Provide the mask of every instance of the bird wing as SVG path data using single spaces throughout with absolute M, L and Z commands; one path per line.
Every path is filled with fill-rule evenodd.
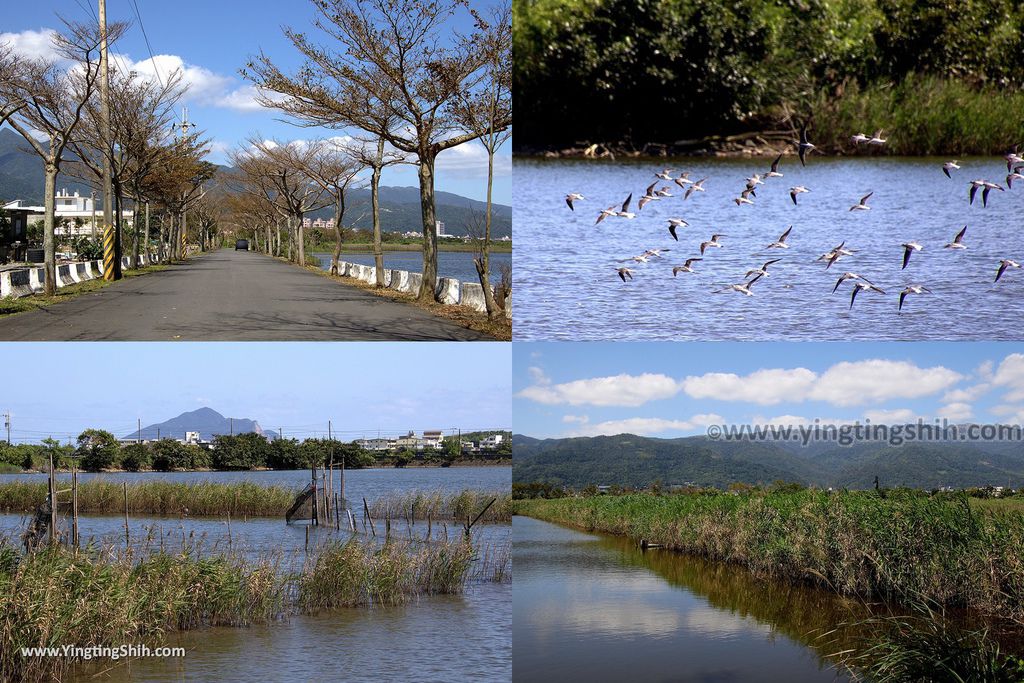
M 905 246 L 904 251 L 903 262 L 902 269 L 905 269 L 908 263 L 913 250 L 909 246 Z
M 629 194 L 629 195 L 622 205 L 622 212 L 628 212 L 628 209 L 632 199 L 632 193 Z
M 704 255 L 706 247 L 710 243 L 706 242 L 702 242 L 700 246 L 700 251 L 702 256 Z
M 868 199 L 873 195 L 873 191 L 862 197 L 859 203 L 860 205 L 864 205 L 866 206 Z
M 607 212 L 610 212 L 615 209 L 615 205 L 609 207 L 600 213 L 595 223 L 595 225 L 600 223 L 608 214 Z
M 781 152 L 775 159 L 772 163 L 770 168 L 771 172 L 777 172 L 778 165 L 782 157 Z
M 780 237 L 778 241 L 781 243 L 785 241 L 788 237 L 792 229 L 792 225 L 787 228 L 787 229 Z
M 565 201 L 569 208 L 574 211 L 572 200 L 570 197 L 566 197 Z
M 677 241 L 678 241 L 678 239 L 675 225 L 669 225 L 668 229 L 672 237 Z
M 834 294 L 837 290 L 841 283 L 846 279 L 845 275 L 839 278 L 836 283 L 832 292 Z
M 969 193 L 970 201 L 969 202 L 972 206 L 977 192 L 978 186 L 972 183 Z
M 991 188 L 990 188 L 986 186 L 982 191 L 982 195 L 983 207 L 987 207 L 987 198 Z
M 907 295 L 907 291 L 905 290 L 900 292 L 898 310 L 901 310 L 905 299 Z
M 801 145 L 798 150 L 798 155 L 801 162 L 802 167 L 805 167 L 805 160 L 806 148 Z
M 949 169 L 944 166 L 943 165 L 943 169 L 942 169 L 945 175 L 949 178 L 951 178 L 951 176 L 949 172 Z
M 656 181 L 655 183 L 653 183 L 646 189 L 645 194 L 649 196 L 652 195 L 653 192 L 657 183 Z
M 857 295 L 861 288 L 859 286 L 855 285 L 852 292 L 851 297 L 850 304 L 849 308 L 852 309 L 853 304 Z
M 684 195 L 684 200 L 689 198 L 689 197 L 694 191 L 694 187 L 696 186 L 690 186 L 687 190 Z
M 1001 262 L 998 270 L 996 275 L 995 282 L 998 282 L 1000 278 L 1007 268 L 1007 264 L 1005 262 Z
M 690 267 L 692 263 L 698 261 L 702 260 L 702 258 L 690 258 L 686 260 L 685 265 L 686 267 Z
M 790 194 L 792 200 L 795 206 L 796 204 L 797 206 L 797 194 L 795 191 L 791 191 Z
M 961 243 L 967 228 L 966 224 L 960 232 L 956 235 L 954 239 L 954 243 Z

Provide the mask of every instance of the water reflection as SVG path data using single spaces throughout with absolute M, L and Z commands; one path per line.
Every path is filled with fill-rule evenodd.
M 640 550 L 628 539 L 587 534 L 518 516 L 513 520 L 513 553 L 516 572 L 513 609 L 514 681 L 554 680 L 559 677 L 599 681 L 823 681 L 846 680 L 823 656 L 833 645 L 816 640 L 815 632 L 823 632 L 858 613 L 858 605 L 820 590 L 755 579 L 744 570 L 674 553 Z

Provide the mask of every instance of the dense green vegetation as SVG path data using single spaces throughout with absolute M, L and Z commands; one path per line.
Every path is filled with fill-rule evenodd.
M 7 444 L 0 441 L 0 466 L 9 470 L 46 468 L 51 454 L 57 468 L 68 469 L 76 461 L 78 468 L 87 471 L 100 471 L 113 469 L 169 471 L 207 469 L 224 470 L 279 469 L 305 469 L 314 465 L 323 466 L 333 461 L 336 466 L 344 460 L 346 469 L 380 466 L 402 467 L 412 464 L 447 465 L 463 461 L 486 463 L 511 457 L 510 433 L 495 452 L 462 453 L 457 446 L 454 452 L 427 450 L 421 453 L 410 451 L 372 453 L 353 443 L 319 438 L 267 440 L 264 436 L 253 432 L 216 436 L 211 447 L 183 443 L 173 439 L 163 439 L 146 443 L 121 444 L 109 431 L 89 429 L 79 435 L 75 446 L 62 444 L 52 439 L 45 439 L 39 444 Z
M 1024 623 L 1024 515 L 1018 510 L 975 509 L 965 497 L 949 499 L 903 490 L 888 491 L 883 497 L 873 492 L 830 493 L 812 490 L 733 494 L 708 491 L 698 494 L 670 495 L 637 494 L 514 501 L 514 512 L 583 529 L 616 533 L 712 559 L 736 563 L 757 573 L 787 580 L 816 582 L 843 594 L 900 600 L 912 596 L 943 605 L 962 607 Z
M 843 447 L 834 442 L 817 442 L 804 447 L 793 441 L 715 441 L 702 436 L 673 439 L 658 439 L 626 434 L 612 436 L 538 440 L 518 435 L 514 436 L 513 481 L 523 483 L 535 482 L 580 489 L 590 485 L 602 485 L 645 488 L 659 481 L 665 488 L 689 483 L 724 488 L 735 482 L 768 483 L 781 480 L 828 487 L 871 488 L 877 475 L 882 486 L 911 486 L 917 488 L 1007 486 L 1024 484 L 1024 454 L 1016 442 L 963 443 L 955 442 L 907 443 L 897 447 L 878 442 L 862 442 Z
M 299 490 L 284 486 L 265 486 L 251 482 L 191 482 L 141 481 L 127 484 L 128 506 L 133 514 L 208 516 L 283 516 L 298 495 Z M 481 519 L 486 522 L 509 521 L 511 517 L 510 493 L 468 490 L 456 493 L 446 493 L 438 491 L 414 491 L 386 496 L 370 502 L 370 512 L 376 518 L 384 518 L 387 514 L 396 519 L 465 520 L 467 516 L 476 516 L 493 497 L 496 501 Z M 99 480 L 79 481 L 78 490 L 79 511 L 83 513 L 123 513 L 125 490 L 121 483 Z M 31 513 L 45 502 L 48 484 L 44 481 L 9 481 L 0 483 L 0 512 Z
M 106 549 L 73 550 L 57 545 L 26 555 L 15 550 L 9 540 L 0 543 L 0 672 L 5 680 L 33 681 L 60 680 L 76 662 L 68 657 L 22 657 L 20 647 L 60 647 L 65 644 L 116 646 L 131 644 L 159 644 L 167 631 L 191 629 L 209 625 L 241 626 L 268 621 L 290 613 L 315 611 L 325 607 L 400 604 L 422 594 L 460 592 L 468 580 L 475 550 L 463 541 L 414 545 L 395 542 L 379 545 L 354 539 L 317 546 L 298 570 L 284 570 L 280 557 L 247 558 L 226 554 L 203 556 L 185 546 L 178 552 L 155 552 L 139 557 Z
M 898 154 L 944 154 L 995 153 L 1024 138 L 1024 4 L 1010 0 L 806 0 L 735 0 L 514 0 L 514 86 L 521 112 L 517 119 L 516 145 L 521 149 L 565 147 L 588 142 L 663 143 L 745 131 L 793 130 L 791 117 L 814 117 L 814 142 L 831 150 L 846 148 L 849 135 L 884 128 L 892 133 L 886 152 Z

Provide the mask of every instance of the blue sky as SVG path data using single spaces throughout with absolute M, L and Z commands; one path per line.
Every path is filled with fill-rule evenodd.
M 874 424 L 901 424 L 944 417 L 953 422 L 1024 424 L 1024 345 L 1009 343 L 595 343 L 516 343 L 513 356 L 514 431 L 541 438 L 630 432 L 663 438 L 705 433 L 710 424 L 790 424 L 837 423 L 869 420 Z
M 5 343 L 5 358 L 35 359 L 39 362 L 9 363 L 5 370 L 0 411 L 12 413 L 13 440 L 34 442 L 51 435 L 64 441 L 89 427 L 106 428 L 121 436 L 135 429 L 139 417 L 144 425 L 160 422 L 206 405 L 229 417 L 256 419 L 264 429 L 283 428 L 285 436 L 301 437 L 326 431 L 328 419 L 342 439 L 411 430 L 444 429 L 510 428 L 511 345 L 489 343 Z M 102 368 L 111 368 L 118 378 L 109 396 L 99 389 Z
M 284 25 L 315 34 L 311 22 L 314 12 L 308 0 L 223 0 L 219 2 L 136 0 L 145 30 L 162 73 L 172 65 L 180 66 L 193 87 L 184 104 L 188 107 L 190 120 L 206 131 L 214 143 L 212 161 L 225 163 L 224 151 L 257 131 L 265 138 L 298 139 L 344 135 L 345 131 L 299 128 L 280 121 L 278 115 L 254 105 L 251 89 L 237 73 L 249 58 L 262 50 L 288 72 L 302 63 L 297 52 L 281 32 Z M 35 2 L 5 3 L 0 42 L 8 42 L 27 54 L 45 54 L 48 49 L 47 31 L 61 26 L 56 13 L 74 20 L 87 20 L 96 0 L 39 0 Z M 440 154 L 436 180 L 437 188 L 481 200 L 485 197 L 486 157 L 481 145 L 477 141 Z M 108 20 L 131 20 L 133 28 L 112 48 L 128 66 L 142 72 L 152 72 L 151 61 L 131 0 L 107 0 Z M 496 164 L 495 202 L 510 203 L 511 147 L 507 142 Z M 416 172 L 413 166 L 398 166 L 385 171 L 382 182 L 386 185 L 416 186 Z M 466 27 L 467 12 L 457 18 L 457 26 Z M 474 7 L 486 8 L 491 3 L 474 0 Z

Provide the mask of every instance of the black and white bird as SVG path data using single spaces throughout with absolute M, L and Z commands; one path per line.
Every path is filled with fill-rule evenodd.
M 873 195 L 873 191 L 866 195 L 861 198 L 858 204 L 852 206 L 849 210 L 852 211 L 863 211 L 870 210 L 871 207 L 867 205 L 867 200 Z
M 808 140 L 807 133 L 808 122 L 804 121 L 801 126 L 799 135 L 800 137 L 798 144 L 798 153 L 802 166 L 805 166 L 805 157 L 808 151 L 815 149 L 815 145 Z
M 759 275 L 746 282 L 728 285 L 717 291 L 720 292 L 735 291 L 743 294 L 747 296 L 753 296 L 753 293 L 750 288 L 758 280 L 763 276 Z
M 958 164 L 958 160 L 954 160 L 943 163 L 943 171 L 948 178 L 951 178 L 950 170 L 958 170 L 961 168 Z
M 659 172 L 654 175 L 659 178 L 668 181 L 672 181 L 676 179 L 672 175 L 673 169 L 666 168 Z M 683 175 L 688 175 L 687 173 Z
M 1018 262 L 1008 259 L 1002 259 L 999 264 L 995 279 L 997 283 L 1008 268 L 1021 268 L 1021 266 Z
M 1000 191 L 1006 191 L 999 185 L 982 179 L 970 180 L 969 202 L 972 206 L 979 187 L 982 191 L 982 199 L 983 207 L 987 207 L 987 199 L 991 190 L 996 189 Z
M 931 290 L 924 286 L 913 284 L 908 286 L 901 291 L 899 296 L 898 311 L 901 311 L 906 297 L 911 294 L 916 294 L 931 293 Z
M 862 143 L 867 142 L 870 138 L 862 133 L 858 133 L 850 137 L 850 141 L 856 146 L 854 147 L 859 147 L 859 144 Z
M 700 251 L 702 256 L 704 255 L 706 249 L 712 247 L 719 248 L 723 248 L 723 246 L 719 241 L 720 237 L 725 237 L 728 235 L 720 234 L 713 234 L 710 240 L 701 243 L 700 247 Z
M 902 264 L 901 269 L 905 269 L 910 260 L 911 254 L 915 251 L 919 251 L 923 249 L 923 245 L 915 242 L 909 242 L 901 244 L 904 249 Z
M 765 248 L 770 249 L 776 248 L 785 249 L 790 248 L 786 241 L 791 231 L 793 226 L 791 224 L 781 235 L 776 241 L 770 244 Z
M 874 134 L 867 142 L 868 145 L 879 146 L 884 145 L 887 141 L 887 139 L 881 137 L 883 131 L 880 129 L 874 133 Z
M 579 201 L 586 199 L 582 194 L 576 193 L 570 193 L 565 196 L 565 201 L 569 208 L 574 211 L 573 201 Z
M 691 273 L 695 272 L 692 267 L 692 263 L 703 260 L 702 258 L 688 258 L 682 266 L 677 266 L 673 267 L 673 277 L 677 276 L 679 272 L 686 272 Z
M 967 249 L 967 246 L 962 241 L 968 226 L 966 224 L 955 236 L 952 242 L 945 244 L 943 248 L 954 249 Z
M 873 291 L 881 294 L 885 294 L 885 291 L 878 287 L 868 282 L 856 282 L 852 290 L 849 308 L 851 309 L 858 293 L 862 291 Z
M 1024 180 L 1024 174 L 1022 174 L 1018 171 L 1015 170 L 1006 176 L 1006 181 L 1008 188 L 1012 189 L 1012 184 L 1014 180 Z M 1016 168 L 1021 168 L 1020 166 Z
M 703 186 L 704 183 L 708 178 L 705 177 L 691 184 L 687 189 L 684 195 L 684 200 L 688 199 L 694 192 L 705 192 L 705 188 Z
M 807 193 L 811 191 L 803 185 L 790 188 L 790 195 L 793 203 L 796 205 L 798 204 L 797 199 L 797 194 Z
M 628 268 L 623 267 L 618 269 L 617 270 L 618 275 L 623 282 L 626 282 L 627 276 L 631 281 L 633 278 L 632 271 Z
M 765 262 L 759 269 L 748 270 L 743 277 L 748 278 L 752 275 L 756 275 L 759 277 L 768 277 L 768 267 L 773 264 L 782 260 L 780 259 L 775 259 Z
M 769 172 L 765 174 L 764 178 L 783 177 L 782 173 L 778 171 L 778 167 L 781 159 L 783 155 L 780 153 L 771 164 Z
M 850 272 L 847 272 L 839 277 L 832 291 L 833 295 L 837 291 L 838 287 L 846 280 L 853 280 L 866 282 L 872 284 L 868 279 L 858 274 Z
M 678 218 L 668 218 L 668 229 L 672 237 L 678 242 L 678 238 L 676 230 L 679 228 L 685 227 L 689 225 L 684 219 Z
M 655 192 L 655 186 L 658 184 L 655 182 L 646 189 L 644 195 L 638 199 L 638 206 L 637 211 L 641 211 L 646 204 L 652 201 L 656 201 L 662 199 Z

